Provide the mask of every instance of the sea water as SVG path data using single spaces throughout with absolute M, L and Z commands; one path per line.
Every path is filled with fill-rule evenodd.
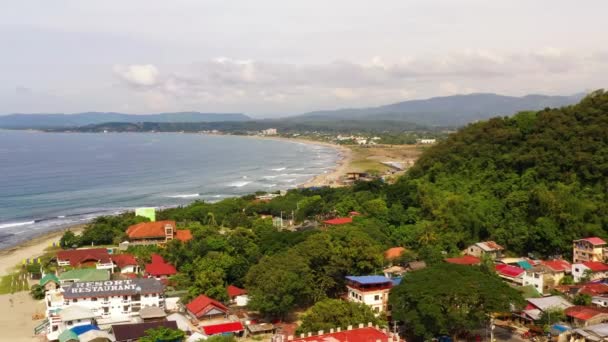
M 166 207 L 186 204 L 195 200 L 216 201 L 232 196 L 248 194 L 259 190 L 270 191 L 292 188 L 333 167 L 339 157 L 337 151 L 330 147 L 294 142 L 233 136 L 217 136 L 197 134 L 163 133 L 52 133 L 0 130 L 0 249 L 12 246 L 37 235 L 71 225 L 85 222 L 99 215 L 114 214 L 144 206 Z

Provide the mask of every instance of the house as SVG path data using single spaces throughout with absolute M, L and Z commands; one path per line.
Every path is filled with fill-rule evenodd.
M 101 269 L 81 268 L 83 269 L 75 269 L 61 273 L 59 276 L 59 279 L 62 286 L 69 285 L 76 282 L 99 281 L 105 281 L 110 280 L 110 271 Z
M 480 265 L 482 260 L 477 257 L 472 256 L 468 255 L 463 255 L 465 256 L 444 259 L 445 262 L 453 264 L 468 265 Z
M 127 324 L 120 324 L 111 326 L 111 333 L 115 336 L 116 342 L 129 342 L 136 341 L 140 338 L 144 336 L 146 331 L 152 329 L 163 327 L 171 329 L 178 329 L 176 321 L 158 321 L 156 322 L 150 322 Z
M 585 327 L 589 326 L 608 322 L 608 309 L 588 306 L 580 306 L 572 306 L 564 310 L 565 315 L 569 318 L 573 327 Z
M 95 325 L 96 314 L 89 309 L 85 307 L 77 305 L 74 305 L 58 311 L 56 318 L 49 326 L 49 330 L 47 333 L 47 339 L 50 341 L 58 339 L 61 334 L 68 335 L 70 330 L 70 329 L 81 326 L 88 326 Z M 68 333 L 63 333 L 67 331 Z
M 135 273 L 135 274 L 139 273 L 140 269 L 139 265 L 136 259 L 133 255 L 129 254 L 119 254 L 111 256 L 111 260 L 114 264 L 118 272 L 123 273 Z
M 504 248 L 493 241 L 487 241 L 483 242 L 479 242 L 474 244 L 470 246 L 465 249 L 464 254 L 480 258 L 486 255 L 492 259 L 496 259 L 501 257 L 504 250 Z
M 176 268 L 172 264 L 166 263 L 162 256 L 155 254 L 151 254 L 151 263 L 145 265 L 145 275 L 148 277 L 152 277 L 160 280 L 162 279 L 166 279 L 171 276 L 176 274 L 177 272 Z
M 204 295 L 200 295 L 186 305 L 187 313 L 194 318 L 201 320 L 214 318 L 221 317 L 227 317 L 229 310 L 226 306 L 219 302 Z
M 398 277 L 402 277 L 407 271 L 405 267 L 395 265 L 384 269 L 383 272 L 384 276 L 390 279 Z
M 57 337 L 60 342 L 111 342 L 115 341 L 114 336 L 104 331 L 100 330 L 97 326 L 93 325 L 81 325 L 65 330 Z
M 354 328 L 351 326 L 345 327 L 343 331 L 340 327 L 327 331 L 319 331 L 317 335 L 308 334 L 310 335 L 301 334 L 299 338 L 292 339 L 293 335 L 286 338 L 276 338 L 282 335 L 276 336 L 271 341 L 276 342 L 290 341 L 299 342 L 379 342 L 386 342 L 393 341 L 398 342 L 402 340 L 396 335 L 385 329 L 379 329 L 379 327 L 373 327 L 369 322 L 366 326 L 360 323 L 358 328 Z
M 572 264 L 572 275 L 575 282 L 580 282 L 588 276 L 587 280 L 591 281 L 606 278 L 608 277 L 608 265 L 601 262 L 593 261 L 587 261 L 585 262 Z
M 343 217 L 339 218 L 336 218 L 323 221 L 323 224 L 327 226 L 332 226 L 348 224 L 352 223 L 353 219 L 350 217 Z
M 608 323 L 601 323 L 603 324 L 590 325 L 586 327 L 575 329 L 571 331 L 569 340 L 573 341 L 582 342 L 587 342 L 608 341 Z
M 573 241 L 573 263 L 581 263 L 590 261 L 595 262 L 603 262 L 605 259 L 605 257 L 608 253 L 605 253 L 605 249 L 607 248 L 607 243 L 602 239 L 598 237 L 590 237 Z
M 278 133 L 277 129 L 275 128 L 269 128 L 261 131 L 261 134 L 264 135 L 268 136 L 271 135 L 277 135 Z
M 48 333 L 57 331 L 64 319 L 60 314 L 70 307 L 77 306 L 90 310 L 98 320 L 119 319 L 127 320 L 133 316 L 137 316 L 140 309 L 149 306 L 164 308 L 164 285 L 156 279 L 149 279 L 140 278 L 136 279 L 77 282 L 53 291 L 47 291 L 45 295 L 46 315 L 49 322 Z
M 390 290 L 393 286 L 393 281 L 385 276 L 372 275 L 368 276 L 346 276 L 347 300 L 365 304 L 371 308 L 376 314 L 383 312 L 388 314 L 388 298 Z
M 166 320 L 167 315 L 165 311 L 161 308 L 156 306 L 146 306 L 148 307 L 141 308 L 139 312 L 139 317 L 144 321 L 142 322 L 162 321 Z
M 509 265 L 501 264 L 496 264 L 495 268 L 498 275 L 500 277 L 509 283 L 515 285 L 521 286 L 523 283 L 523 276 L 526 271 L 519 267 Z
M 347 180 L 353 181 L 364 180 L 368 180 L 369 174 L 365 172 L 347 172 L 346 177 Z
M 531 285 L 534 286 L 537 291 L 542 294 L 548 294 L 558 285 L 565 275 L 571 273 L 571 264 L 565 260 L 558 259 L 554 260 L 542 261 L 540 263 L 526 270 L 523 279 L 523 286 Z
M 552 310 L 564 310 L 574 305 L 560 296 L 548 296 L 550 297 L 532 298 L 526 298 L 527 304 L 526 308 L 522 311 L 521 317 L 527 320 L 535 321 L 539 320 L 544 312 Z
M 54 274 L 53 273 L 49 273 L 40 279 L 39 284 L 41 286 L 46 290 L 44 291 L 54 290 L 58 289 L 60 285 L 60 281 L 58 277 Z
M 205 336 L 221 335 L 232 334 L 241 336 L 244 332 L 244 328 L 241 322 L 236 321 L 234 322 L 229 322 L 217 324 L 202 326 L 201 329 Z
M 70 266 L 75 268 L 82 267 L 94 267 L 98 269 L 103 269 L 112 270 L 114 266 L 110 259 L 110 255 L 106 248 L 91 248 L 87 249 L 65 250 L 57 252 L 57 262 L 58 266 Z
M 192 233 L 188 230 L 177 230 L 175 221 L 165 220 L 166 221 L 146 222 L 138 223 L 127 228 L 126 233 L 129 239 L 130 243 L 141 244 L 162 244 L 175 239 L 186 242 L 192 239 Z
M 245 306 L 248 304 L 249 298 L 245 289 L 242 289 L 232 285 L 229 285 L 227 288 L 228 297 L 230 298 L 230 302 L 240 307 Z

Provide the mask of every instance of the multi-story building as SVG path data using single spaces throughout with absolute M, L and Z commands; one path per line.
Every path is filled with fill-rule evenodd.
M 62 311 L 73 306 L 89 310 L 94 314 L 96 320 L 115 321 L 129 321 L 132 316 L 138 315 L 141 308 L 155 306 L 164 309 L 164 286 L 159 280 L 152 278 L 141 278 L 136 279 L 80 282 L 75 282 L 63 288 L 47 291 L 45 299 L 48 323 L 47 334 L 59 334 L 61 327 L 65 325 L 61 316 Z
M 153 244 L 162 244 L 175 239 L 185 242 L 192 239 L 192 235 L 190 230 L 183 229 L 177 230 L 175 221 L 165 220 L 166 221 L 146 222 L 139 223 L 128 227 L 126 231 L 130 244 L 142 244 L 146 245 Z
M 575 282 L 585 281 L 583 280 L 592 281 L 608 277 L 608 265 L 601 262 L 587 261 L 589 262 L 575 263 L 572 264 L 572 275 Z
M 388 301 L 389 292 L 393 286 L 393 280 L 390 279 L 384 276 L 373 275 L 371 276 L 346 276 L 347 284 L 348 296 L 347 298 L 349 301 L 363 303 L 369 306 L 374 312 L 378 314 L 382 312 L 389 314 Z
M 564 260 L 558 259 L 560 260 L 555 260 L 543 261 L 525 271 L 523 278 L 523 286 L 531 285 L 541 294 L 548 294 L 558 285 L 565 275 L 571 273 L 571 264 Z
M 573 263 L 579 263 L 591 261 L 592 262 L 603 262 L 608 255 L 608 251 L 607 244 L 603 239 L 596 237 L 590 237 L 585 239 L 573 240 Z

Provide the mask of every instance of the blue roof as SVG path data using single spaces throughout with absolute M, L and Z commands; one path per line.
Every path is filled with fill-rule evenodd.
M 91 330 L 99 330 L 99 328 L 97 326 L 89 324 L 85 325 L 82 325 L 74 327 L 69 330 L 71 330 L 78 335 L 80 335 L 87 332 Z
M 346 276 L 346 279 L 363 285 L 376 284 L 380 284 L 390 282 L 392 280 L 384 276 L 375 275 L 371 275 L 369 276 Z
M 399 285 L 402 281 L 402 277 L 394 277 L 396 278 L 392 278 L 393 287 L 394 286 L 395 286 Z
M 532 269 L 532 265 L 527 261 L 518 261 L 517 264 L 522 268 L 526 270 L 528 270 Z

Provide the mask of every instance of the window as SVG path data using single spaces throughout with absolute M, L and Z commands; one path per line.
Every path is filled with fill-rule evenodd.
M 576 273 L 580 272 L 579 268 L 575 268 L 575 272 L 578 272 Z
M 380 311 L 378 307 L 375 307 L 374 310 L 374 312 L 379 313 L 379 311 Z
M 95 301 L 99 300 L 95 297 L 94 297 L 90 299 L 92 300 L 91 301 L 95 302 Z
M 73 299 L 72 302 L 75 303 L 79 300 L 76 299 Z
M 71 321 L 69 321 L 65 323 L 69 326 L 72 326 L 73 324 L 73 322 Z
M 380 296 L 379 295 L 375 295 L 374 298 L 375 302 L 376 301 L 380 300 Z

